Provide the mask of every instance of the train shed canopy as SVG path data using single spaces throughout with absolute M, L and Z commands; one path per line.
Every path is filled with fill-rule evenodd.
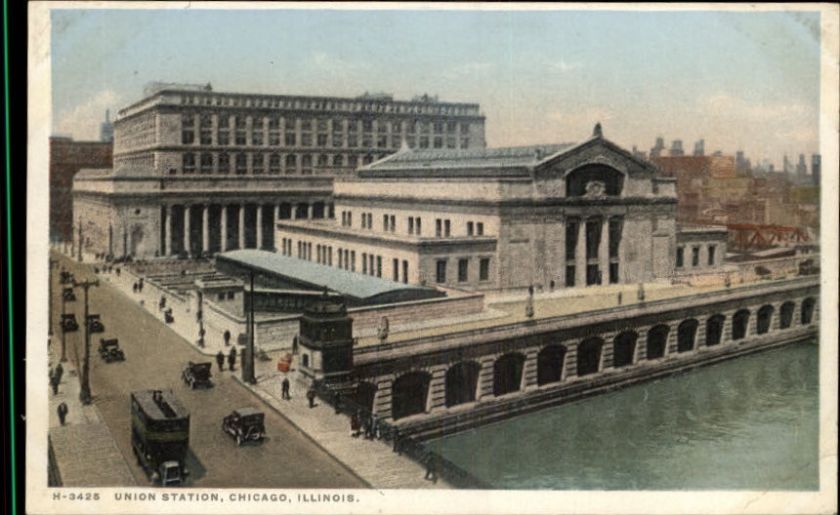
M 252 249 L 244 249 L 225 252 L 216 256 L 216 267 L 219 272 L 247 280 L 252 271 L 255 275 L 255 283 L 275 288 L 296 289 L 319 291 L 328 290 L 343 295 L 348 305 L 357 306 L 386 304 L 444 297 L 446 293 L 435 289 L 422 286 L 407 284 L 361 274 L 292 257 L 284 256 L 275 252 Z

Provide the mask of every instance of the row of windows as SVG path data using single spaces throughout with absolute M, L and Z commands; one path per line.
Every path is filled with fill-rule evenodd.
M 470 258 L 458 258 L 457 265 L 458 282 L 463 283 L 469 281 Z M 443 284 L 447 282 L 447 275 L 448 259 L 438 259 L 436 262 L 436 283 Z M 479 281 L 489 281 L 490 258 L 479 258 Z
M 356 252 L 353 250 L 338 248 L 335 253 L 332 246 L 316 244 L 315 249 L 315 261 L 320 264 L 337 267 L 349 271 L 356 272 L 357 268 L 356 261 Z M 378 277 L 383 277 L 383 257 L 379 255 L 361 253 L 361 273 Z M 400 281 L 400 269 L 402 273 L 402 283 L 408 283 L 409 267 L 408 260 L 403 260 L 400 268 L 400 262 L 395 257 L 392 261 L 392 277 L 395 282 Z M 297 241 L 297 258 L 313 261 L 312 242 Z M 281 243 L 281 254 L 285 256 L 292 256 L 293 239 L 283 237 Z M 334 253 L 338 259 L 333 259 Z
M 691 246 L 691 267 L 700 267 L 700 256 L 701 246 Z M 676 268 L 682 268 L 685 266 L 685 247 L 679 246 L 676 250 Z M 707 245 L 707 265 L 711 266 L 715 265 L 716 245 Z
M 332 134 L 303 132 L 299 134 L 293 130 L 279 131 L 270 131 L 266 134 L 262 131 L 248 131 L 244 129 L 235 129 L 232 134 L 229 129 L 221 128 L 217 130 L 201 128 L 197 132 L 192 128 L 183 128 L 180 141 L 184 145 L 210 145 L 227 146 L 231 145 L 242 146 L 297 147 L 370 148 L 393 149 L 400 147 L 403 139 L 410 148 L 427 148 L 446 149 L 468 148 L 470 144 L 469 138 L 465 137 L 458 138 L 453 136 L 415 136 L 411 134 L 405 135 L 393 132 L 390 136 L 381 133 L 375 137 L 371 134 L 364 134 L 360 137 L 354 133 L 348 133 L 345 138 L 344 133 L 334 132 Z
M 194 129 L 197 123 L 199 128 L 214 128 L 214 118 L 219 129 L 245 129 L 250 127 L 255 130 L 280 130 L 281 128 L 287 130 L 316 131 L 383 133 L 428 133 L 453 135 L 457 134 L 468 135 L 470 127 L 468 123 L 460 123 L 452 121 L 394 120 L 390 121 L 367 119 L 355 120 L 351 119 L 299 118 L 288 118 L 277 116 L 268 117 L 212 115 L 208 113 L 197 115 L 186 113 L 181 116 L 182 128 L 187 129 Z
M 451 220 L 447 219 L 435 219 L 435 237 L 451 237 Z M 422 221 L 421 217 L 410 216 L 406 218 L 407 234 L 421 236 L 422 234 Z M 484 226 L 483 222 L 468 221 L 466 224 L 466 232 L 467 236 L 484 236 Z M 382 214 L 382 232 L 396 232 L 396 215 Z M 364 212 L 361 215 L 361 229 L 373 229 L 373 217 L 372 213 Z M 353 223 L 352 211 L 342 211 L 341 225 L 347 227 L 352 227 Z
M 354 168 L 359 166 L 361 156 L 361 165 L 367 165 L 380 157 L 369 154 L 362 156 L 355 155 L 299 154 L 235 153 L 231 154 L 225 153 L 185 153 L 181 155 L 182 163 L 182 174 L 228 174 L 233 173 L 241 175 L 250 174 L 271 174 L 296 173 L 299 165 L 303 173 L 311 173 L 313 167 L 321 169 L 334 168 Z M 170 174 L 178 173 L 175 169 L 171 169 Z
M 184 105 L 205 105 L 260 108 L 311 109 L 416 114 L 449 115 L 466 115 L 471 116 L 478 115 L 479 110 L 478 106 L 451 105 L 435 103 L 427 103 L 382 101 L 376 102 L 348 100 L 305 99 L 281 97 L 253 97 L 238 95 L 201 94 L 197 95 L 186 95 L 182 97 Z
M 617 260 L 623 231 L 623 217 L 610 217 L 607 223 L 607 234 L 603 234 L 604 219 L 600 217 L 591 217 L 584 222 L 580 219 L 570 218 L 566 220 L 565 247 L 565 257 L 570 266 L 577 259 L 578 243 L 581 229 L 584 229 L 586 260 L 594 260 L 599 258 L 600 249 L 603 237 L 607 236 L 608 252 L 609 260 Z

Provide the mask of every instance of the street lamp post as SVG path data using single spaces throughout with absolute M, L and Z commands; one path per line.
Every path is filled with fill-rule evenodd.
M 79 397 L 82 404 L 87 405 L 91 403 L 92 397 L 90 389 L 89 371 L 90 363 L 90 326 L 88 318 L 89 314 L 89 306 L 88 291 L 91 286 L 98 287 L 98 280 L 90 281 L 74 282 L 74 286 L 83 288 L 84 292 L 84 341 L 85 345 L 84 352 L 84 360 L 82 370 L 81 385 Z
M 62 324 L 61 331 L 61 352 L 60 363 L 67 363 L 66 352 L 66 331 Z M 64 316 L 66 313 L 66 301 L 63 290 L 62 293 L 62 323 L 63 325 Z

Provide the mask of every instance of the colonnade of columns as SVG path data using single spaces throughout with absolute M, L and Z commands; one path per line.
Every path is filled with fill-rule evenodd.
M 259 249 L 274 249 L 274 224 L 279 220 L 325 218 L 334 216 L 334 205 L 319 201 L 314 202 L 250 203 L 246 202 L 202 203 L 175 203 L 161 205 L 161 251 L 165 256 L 182 254 L 195 255 L 204 255 L 236 249 L 254 248 Z
M 618 255 L 610 257 L 610 219 L 619 225 L 620 229 L 623 225 L 622 217 L 595 216 L 597 217 L 576 217 L 577 227 L 576 241 L 574 245 L 574 261 L 567 264 L 573 264 L 575 268 L 574 275 L 574 286 L 584 286 L 592 284 L 610 284 L 610 261 L 619 262 Z M 587 249 L 588 230 L 587 226 L 591 224 L 599 224 L 600 237 L 597 242 L 597 251 L 595 256 L 590 256 Z M 588 267 L 596 267 L 598 272 L 598 278 L 588 278 Z M 617 245 L 620 247 L 621 234 L 619 229 Z M 620 277 L 616 277 L 614 282 L 621 282 Z

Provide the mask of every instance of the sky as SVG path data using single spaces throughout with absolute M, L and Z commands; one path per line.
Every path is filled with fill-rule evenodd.
M 625 147 L 649 150 L 657 136 L 681 140 L 688 153 L 697 139 L 705 138 L 707 154 L 718 149 L 729 155 L 741 148 L 755 162 L 767 158 L 779 167 L 784 153 L 791 157 L 818 152 L 819 76 L 819 12 L 458 11 L 358 10 L 217 10 L 192 7 L 174 10 L 52 10 L 51 19 L 53 133 L 95 140 L 106 108 L 114 112 L 141 98 L 143 86 L 150 81 L 211 83 L 215 91 L 350 96 L 383 91 L 405 100 L 422 93 L 437 94 L 441 100 L 478 102 L 485 117 L 488 147 L 580 141 L 590 136 L 595 122 L 602 122 L 605 137 Z

